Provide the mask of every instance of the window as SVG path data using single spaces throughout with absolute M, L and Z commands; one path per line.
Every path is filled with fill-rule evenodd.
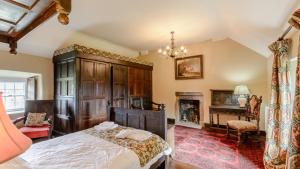
M 12 112 L 20 111 L 24 110 L 25 106 L 25 82 L 0 82 L 0 92 L 3 92 L 3 99 L 6 111 L 9 113 Z

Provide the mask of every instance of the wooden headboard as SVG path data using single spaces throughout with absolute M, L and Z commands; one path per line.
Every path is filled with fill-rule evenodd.
M 133 109 L 120 108 L 112 107 L 110 110 L 110 120 L 113 121 L 118 124 L 124 126 L 131 127 L 144 130 L 149 131 L 160 136 L 161 138 L 166 139 L 166 131 L 167 125 L 165 116 L 165 112 L 164 110 L 158 111 L 149 110 Z

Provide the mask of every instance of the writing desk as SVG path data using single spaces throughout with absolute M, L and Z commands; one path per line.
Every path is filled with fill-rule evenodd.
M 232 115 L 238 116 L 239 121 L 241 118 L 241 116 L 245 116 L 247 110 L 246 107 L 241 108 L 241 107 L 233 105 L 212 105 L 209 107 L 210 123 L 210 127 L 213 127 L 214 123 L 214 119 L 213 115 L 216 114 L 217 116 L 217 125 L 218 129 L 220 127 L 219 120 L 219 114 L 223 114 Z

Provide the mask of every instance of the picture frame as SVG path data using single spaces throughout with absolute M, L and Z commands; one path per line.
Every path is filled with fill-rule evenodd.
M 175 79 L 177 80 L 196 79 L 202 79 L 203 77 L 203 55 L 195 55 L 197 56 L 192 56 L 180 58 L 176 58 L 175 61 Z

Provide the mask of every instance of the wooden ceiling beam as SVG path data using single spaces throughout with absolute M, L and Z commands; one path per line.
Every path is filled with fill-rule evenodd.
M 8 35 L 0 34 L 0 42 L 7 43 L 9 43 L 9 39 L 10 37 Z
M 71 10 L 71 0 L 54 0 L 56 3 L 56 9 L 59 15 L 58 16 L 58 21 L 63 24 L 66 25 L 70 22 L 69 21 L 68 15 L 70 14 Z
M 27 15 L 26 11 L 19 19 L 16 23 L 11 21 L 5 20 L 0 18 L 0 21 L 8 23 L 12 25 L 12 27 L 10 28 L 8 33 L 4 32 L 0 32 L 0 42 L 7 43 L 9 44 L 11 54 L 15 54 L 18 52 L 16 51 L 17 45 L 17 41 L 23 37 L 38 26 L 57 13 L 58 13 L 58 21 L 63 24 L 65 25 L 69 23 L 69 20 L 68 15 L 70 14 L 71 10 L 71 0 L 53 0 L 51 4 L 39 14 L 38 15 L 30 24 L 20 31 L 14 33 L 14 29 L 17 24 Z M 11 0 L 3 0 L 5 1 L 12 4 L 20 7 L 26 10 L 30 11 L 40 0 L 37 0 L 30 6 Z
M 42 13 L 40 13 L 38 17 L 31 22 L 31 24 L 30 24 L 26 27 L 20 32 L 15 35 L 14 36 L 16 40 L 18 40 L 25 36 L 27 34 L 42 23 L 51 17 L 55 14 L 56 14 L 56 4 L 53 2 L 50 6 L 45 9 Z

